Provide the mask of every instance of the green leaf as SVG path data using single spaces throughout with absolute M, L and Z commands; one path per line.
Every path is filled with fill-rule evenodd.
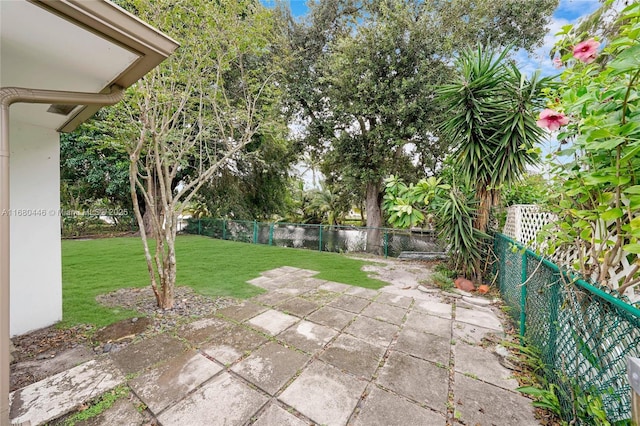
M 605 141 L 599 142 L 593 142 L 589 145 L 589 149 L 598 150 L 611 150 L 615 148 L 619 145 L 625 142 L 625 138 L 618 137 L 616 138 L 612 138 Z
M 633 46 L 628 48 L 627 48 L 620 53 L 617 58 L 609 63 L 608 67 L 614 71 L 610 74 L 613 76 L 627 72 L 636 71 L 640 66 L 640 43 Z
M 623 246 L 623 248 L 626 252 L 636 254 L 640 254 L 640 243 L 631 243 L 633 244 L 628 244 Z
M 577 345 L 579 351 L 596 370 L 601 371 L 602 367 L 599 361 L 598 357 L 596 357 L 587 344 L 578 333 L 574 330 L 572 330 L 571 333 Z
M 595 186 L 603 183 L 607 183 L 611 182 L 612 178 L 615 178 L 615 176 L 605 176 L 589 174 L 584 177 L 584 183 L 587 185 L 591 186 Z
M 634 147 L 629 152 L 625 153 L 623 157 L 620 159 L 623 161 L 628 161 L 636 156 L 640 151 L 640 145 L 638 145 Z
M 594 130 L 588 134 L 587 141 L 592 141 L 596 139 L 605 138 L 611 137 L 611 133 L 606 129 L 597 129 L 595 130 Z
M 601 218 L 606 221 L 614 220 L 619 218 L 623 216 L 624 214 L 623 210 L 620 208 L 616 208 L 608 210 L 601 214 Z

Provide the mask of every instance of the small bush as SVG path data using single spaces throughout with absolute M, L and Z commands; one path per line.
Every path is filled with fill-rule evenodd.
M 431 277 L 434 284 L 442 290 L 450 290 L 454 288 L 454 283 L 453 279 L 443 272 L 434 272 Z

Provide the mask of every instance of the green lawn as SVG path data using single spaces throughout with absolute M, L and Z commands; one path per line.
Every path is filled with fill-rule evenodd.
M 196 236 L 181 236 L 177 238 L 178 285 L 188 285 L 201 294 L 212 296 L 228 296 L 240 298 L 247 298 L 263 292 L 260 288 L 247 284 L 246 281 L 259 276 L 260 272 L 283 266 L 291 266 L 319 271 L 317 278 L 375 289 L 382 287 L 385 283 L 368 277 L 360 268 L 368 262 L 348 258 L 343 255 L 332 253 L 322 253 L 306 250 L 265 246 L 219 240 Z M 62 240 L 63 282 L 63 326 L 86 323 L 102 326 L 137 314 L 131 312 L 103 307 L 94 300 L 97 295 L 123 288 L 148 286 L 149 279 L 140 238 L 112 238 L 92 240 Z

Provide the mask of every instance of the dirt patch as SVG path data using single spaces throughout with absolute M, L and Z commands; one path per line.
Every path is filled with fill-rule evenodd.
M 101 343 L 116 342 L 132 338 L 139 334 L 143 333 L 147 328 L 153 324 L 153 320 L 149 318 L 139 318 L 135 318 L 122 320 L 98 330 L 93 336 L 93 341 Z
M 63 329 L 53 326 L 12 338 L 15 349 L 10 382 L 11 391 L 21 388 L 84 362 L 102 353 L 119 351 L 133 342 L 169 330 L 203 316 L 210 315 L 219 309 L 238 303 L 236 299 L 228 298 L 211 298 L 197 294 L 189 287 L 176 287 L 176 301 L 174 309 L 166 310 L 158 308 L 150 287 L 142 288 L 122 289 L 96 297 L 98 302 L 109 307 L 118 307 L 139 312 L 141 316 L 120 321 L 98 330 L 93 325 L 80 325 Z
M 77 326 L 65 329 L 58 329 L 55 325 L 31 333 L 15 337 L 12 340 L 16 350 L 13 354 L 15 360 L 11 365 L 10 387 L 11 391 L 21 388 L 29 384 L 36 382 L 87 360 L 93 355 L 86 345 L 89 333 L 95 328 L 91 326 Z

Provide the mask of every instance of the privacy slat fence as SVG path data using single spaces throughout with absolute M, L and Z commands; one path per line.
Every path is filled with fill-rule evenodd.
M 627 379 L 627 357 L 640 357 L 640 310 L 626 301 L 571 275 L 562 271 L 554 263 L 542 258 L 503 234 L 497 234 L 495 238 L 495 252 L 498 258 L 498 282 L 501 293 L 527 345 L 532 345 L 540 350 L 545 367 L 544 376 L 557 387 L 557 394 L 566 420 L 570 421 L 589 398 L 599 398 L 610 422 L 624 422 L 631 418 L 631 389 Z M 581 398 L 583 403 L 575 403 Z

